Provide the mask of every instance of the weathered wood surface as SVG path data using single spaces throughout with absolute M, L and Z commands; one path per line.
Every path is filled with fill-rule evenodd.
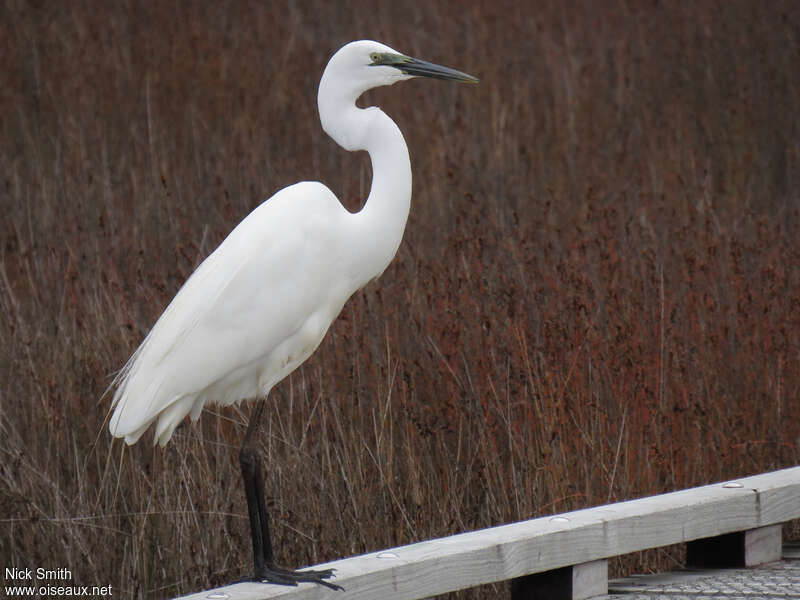
M 185 596 L 182 600 L 221 599 L 235 600 L 298 599 L 349 599 L 412 600 L 493 582 L 504 581 L 531 574 L 646 549 L 739 531 L 749 530 L 800 518 L 800 466 L 727 482 L 602 506 L 465 533 L 330 562 L 316 567 L 336 569 L 335 582 L 346 589 L 344 593 L 305 583 L 296 588 L 250 583 L 242 583 Z

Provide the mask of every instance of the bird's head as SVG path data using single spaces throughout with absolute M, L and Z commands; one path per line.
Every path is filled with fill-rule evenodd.
M 322 128 L 340 145 L 350 151 L 365 149 L 364 136 L 367 130 L 363 117 L 374 116 L 380 112 L 378 108 L 358 109 L 355 103 L 359 96 L 371 88 L 389 85 L 415 77 L 426 77 L 473 83 L 477 83 L 477 79 L 462 72 L 407 56 L 383 44 L 372 41 L 362 40 L 347 44 L 334 54 L 324 71 L 318 93 L 318 106 Z M 360 119 L 356 124 L 352 119 Z
M 370 88 L 389 85 L 415 77 L 425 77 L 472 83 L 477 83 L 478 79 L 460 71 L 407 56 L 381 43 L 368 40 L 361 40 L 346 44 L 332 56 L 323 74 L 321 86 L 330 86 L 353 100 Z

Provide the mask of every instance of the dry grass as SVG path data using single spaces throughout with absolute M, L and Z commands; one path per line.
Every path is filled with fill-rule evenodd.
M 369 186 L 369 161 L 339 150 L 319 129 L 314 101 L 318 76 L 331 52 L 350 38 L 369 37 L 482 77 L 477 88 L 418 82 L 370 93 L 406 132 L 416 178 L 412 213 L 399 256 L 379 281 L 351 299 L 316 355 L 273 393 L 264 443 L 269 494 L 283 561 L 306 564 L 450 533 L 785 467 L 800 463 L 800 11 L 794 2 L 652 3 L 627 2 L 449 3 L 324 3 L 278 6 L 272 3 L 33 3 L 11 0 L 0 6 L 0 337 L 0 565 L 67 567 L 81 584 L 112 584 L 121 598 L 158 598 L 230 581 L 249 569 L 249 539 L 235 453 L 248 410 L 206 414 L 198 427 L 181 428 L 166 451 L 112 444 L 103 423 L 109 404 L 102 391 L 196 264 L 264 197 L 298 179 L 321 179 L 355 209 Z M 669 568 L 680 554 L 674 549 L 644 553 L 616 562 L 616 570 Z

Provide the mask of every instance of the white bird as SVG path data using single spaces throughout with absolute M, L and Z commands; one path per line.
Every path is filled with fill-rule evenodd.
M 253 541 L 255 580 L 292 585 L 309 580 L 332 588 L 331 571 L 291 571 L 275 566 L 263 496 L 260 462 L 251 441 L 271 388 L 312 355 L 350 295 L 381 274 L 395 256 L 403 235 L 410 206 L 412 182 L 408 149 L 398 126 L 378 107 L 358 108 L 355 101 L 367 90 L 420 76 L 476 83 L 477 79 L 464 73 L 403 55 L 384 44 L 364 40 L 348 43 L 333 55 L 324 71 L 318 90 L 318 107 L 323 130 L 347 151 L 366 150 L 371 158 L 373 177 L 369 195 L 361 211 L 350 214 L 327 187 L 318 182 L 301 182 L 282 189 L 251 212 L 193 272 L 116 378 L 109 432 L 133 445 L 154 422 L 155 440 L 163 447 L 187 415 L 196 422 L 206 404 L 227 406 L 248 399 L 259 399 L 249 424 L 240 455 Z

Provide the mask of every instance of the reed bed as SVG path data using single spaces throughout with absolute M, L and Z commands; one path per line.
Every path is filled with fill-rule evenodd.
M 7 0 L 0 10 L 0 566 L 68 568 L 83 585 L 113 585 L 117 598 L 162 598 L 231 581 L 249 572 L 250 542 L 236 454 L 250 408 L 207 410 L 198 425 L 181 427 L 163 452 L 145 440 L 130 449 L 110 439 L 106 426 L 109 382 L 192 270 L 248 212 L 277 189 L 301 179 L 320 179 L 356 211 L 371 184 L 368 158 L 342 151 L 320 131 L 316 113 L 316 85 L 330 53 L 348 40 L 366 37 L 481 77 L 475 88 L 416 81 L 366 94 L 397 120 L 409 143 L 415 180 L 411 216 L 398 256 L 382 277 L 351 298 L 316 354 L 272 393 L 262 439 L 268 499 L 282 562 L 303 565 L 419 540 L 796 465 L 800 460 L 800 16 L 795 2 L 530 2 L 422 3 L 97 2 L 41 3 Z M 614 574 L 670 568 L 681 560 L 679 547 L 627 556 L 613 563 Z M 494 597 L 504 586 L 490 586 L 457 597 Z

